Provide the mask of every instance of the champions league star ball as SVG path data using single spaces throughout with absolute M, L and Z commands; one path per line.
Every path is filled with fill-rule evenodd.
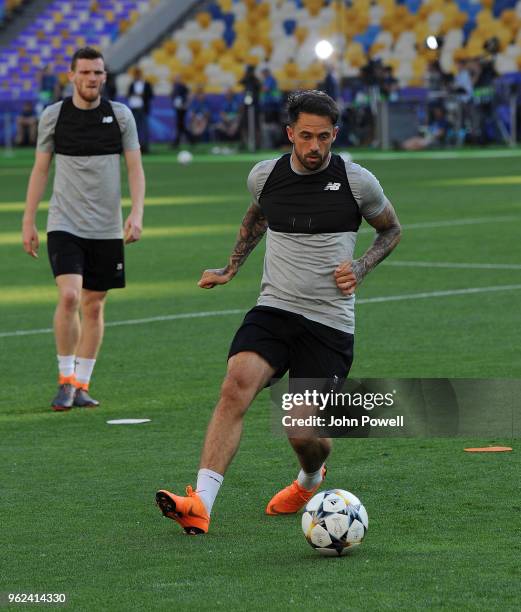
M 177 161 L 181 164 L 186 165 L 192 162 L 193 158 L 193 156 L 191 152 L 186 150 L 182 150 L 178 153 L 177 157 Z
M 302 529 L 309 544 L 321 554 L 327 556 L 341 556 L 362 543 L 368 528 L 368 516 L 365 508 L 359 499 L 350 492 L 339 489 L 332 489 L 315 495 L 307 504 L 302 517 Z

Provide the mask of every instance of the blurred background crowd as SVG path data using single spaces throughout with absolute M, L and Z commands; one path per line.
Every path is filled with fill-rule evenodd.
M 521 0 L 175 0 L 0 0 L 0 137 L 5 144 L 34 145 L 38 117 L 45 106 L 70 94 L 67 78 L 68 62 L 76 47 L 95 46 L 105 54 L 109 74 L 104 95 L 128 103 L 135 116 L 144 153 L 157 141 L 183 147 L 202 142 L 222 148 L 277 148 L 284 145 L 284 104 L 289 92 L 303 88 L 319 88 L 335 98 L 342 109 L 338 142 L 347 147 L 365 146 L 414 150 L 426 148 L 498 143 L 514 145 L 521 135 Z

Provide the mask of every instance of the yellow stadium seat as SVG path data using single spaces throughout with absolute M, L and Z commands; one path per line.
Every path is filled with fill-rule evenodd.
M 216 39 L 211 42 L 211 46 L 215 51 L 218 55 L 220 55 L 225 52 L 227 48 L 226 43 L 221 38 L 217 38 L 219 39 Z
M 202 43 L 201 40 L 196 39 L 192 39 L 187 42 L 187 46 L 191 51 L 193 55 L 197 55 L 201 51 L 202 47 Z
M 206 65 L 210 64 L 215 63 L 215 62 L 217 58 L 217 53 L 213 47 L 208 47 L 203 49 L 199 55 L 199 57 L 203 60 Z
M 295 31 L 295 36 L 299 44 L 302 44 L 307 38 L 309 34 L 309 29 L 303 26 L 298 26 Z
M 247 55 L 245 59 L 245 63 L 248 65 L 251 65 L 256 66 L 260 63 L 260 59 L 259 56 L 255 55 Z
M 163 64 L 167 63 L 168 59 L 168 56 L 164 48 L 160 48 L 155 50 L 152 52 L 152 57 L 155 63 L 158 64 Z
M 289 61 L 285 64 L 284 68 L 285 76 L 288 78 L 297 78 L 299 73 L 298 65 L 293 61 Z
M 245 20 L 237 20 L 234 25 L 234 29 L 238 37 L 242 36 L 246 36 L 249 34 L 250 28 L 249 23 Z
M 202 11 L 204 12 L 199 12 L 196 16 L 196 20 L 199 25 L 202 29 L 207 29 L 210 25 L 212 21 L 212 17 L 209 12 Z
M 175 55 L 176 52 L 178 47 L 177 42 L 177 41 L 176 41 L 172 39 L 166 41 L 163 45 L 164 50 L 167 55 L 171 56 Z
M 259 5 L 258 4 L 257 11 L 259 16 L 261 20 L 267 18 L 270 14 L 270 5 L 267 3 L 263 3 Z
M 224 13 L 231 12 L 233 3 L 233 0 L 218 0 L 218 4 L 221 9 Z

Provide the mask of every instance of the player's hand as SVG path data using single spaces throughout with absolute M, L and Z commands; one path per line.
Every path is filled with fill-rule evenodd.
M 142 231 L 142 219 L 136 215 L 134 215 L 131 213 L 125 222 L 124 227 L 124 238 L 125 244 L 129 244 L 137 241 L 140 239 Z
M 38 232 L 35 223 L 27 224 L 24 223 L 22 233 L 22 238 L 24 251 L 32 257 L 34 258 L 38 258 L 39 240 Z
M 347 261 L 342 263 L 335 269 L 334 276 L 337 287 L 339 288 L 343 295 L 351 295 L 355 292 L 357 284 L 357 279 L 352 269 L 352 261 Z
M 201 278 L 198 282 L 198 287 L 206 289 L 210 289 L 217 285 L 222 285 L 227 283 L 233 278 L 234 274 L 232 270 L 227 265 L 225 268 L 217 269 L 208 269 L 203 272 Z

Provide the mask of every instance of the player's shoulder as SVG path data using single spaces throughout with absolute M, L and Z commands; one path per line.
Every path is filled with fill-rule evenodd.
M 115 116 L 118 122 L 123 129 L 132 117 L 133 117 L 131 109 L 125 104 L 117 101 L 111 100 L 107 100 L 111 106 Z
M 118 115 L 122 117 L 126 117 L 131 116 L 132 112 L 128 106 L 124 103 L 112 100 L 108 100 L 108 101 L 112 108 L 115 115 L 118 117 Z
M 367 168 L 351 160 L 344 159 L 346 174 L 351 187 L 357 190 L 362 190 L 379 185 L 379 182 L 375 175 Z
M 255 164 L 249 174 L 254 174 L 266 172 L 266 171 L 270 172 L 274 167 L 281 157 L 280 155 L 279 157 L 265 160 L 263 160 Z
M 40 120 L 48 120 L 57 119 L 61 110 L 64 100 L 59 100 L 61 101 L 56 102 L 45 107 L 40 116 Z
M 253 197 L 254 201 L 258 201 L 263 189 L 270 174 L 280 158 L 280 157 L 272 159 L 263 160 L 254 165 L 248 176 L 247 182 L 248 188 Z

